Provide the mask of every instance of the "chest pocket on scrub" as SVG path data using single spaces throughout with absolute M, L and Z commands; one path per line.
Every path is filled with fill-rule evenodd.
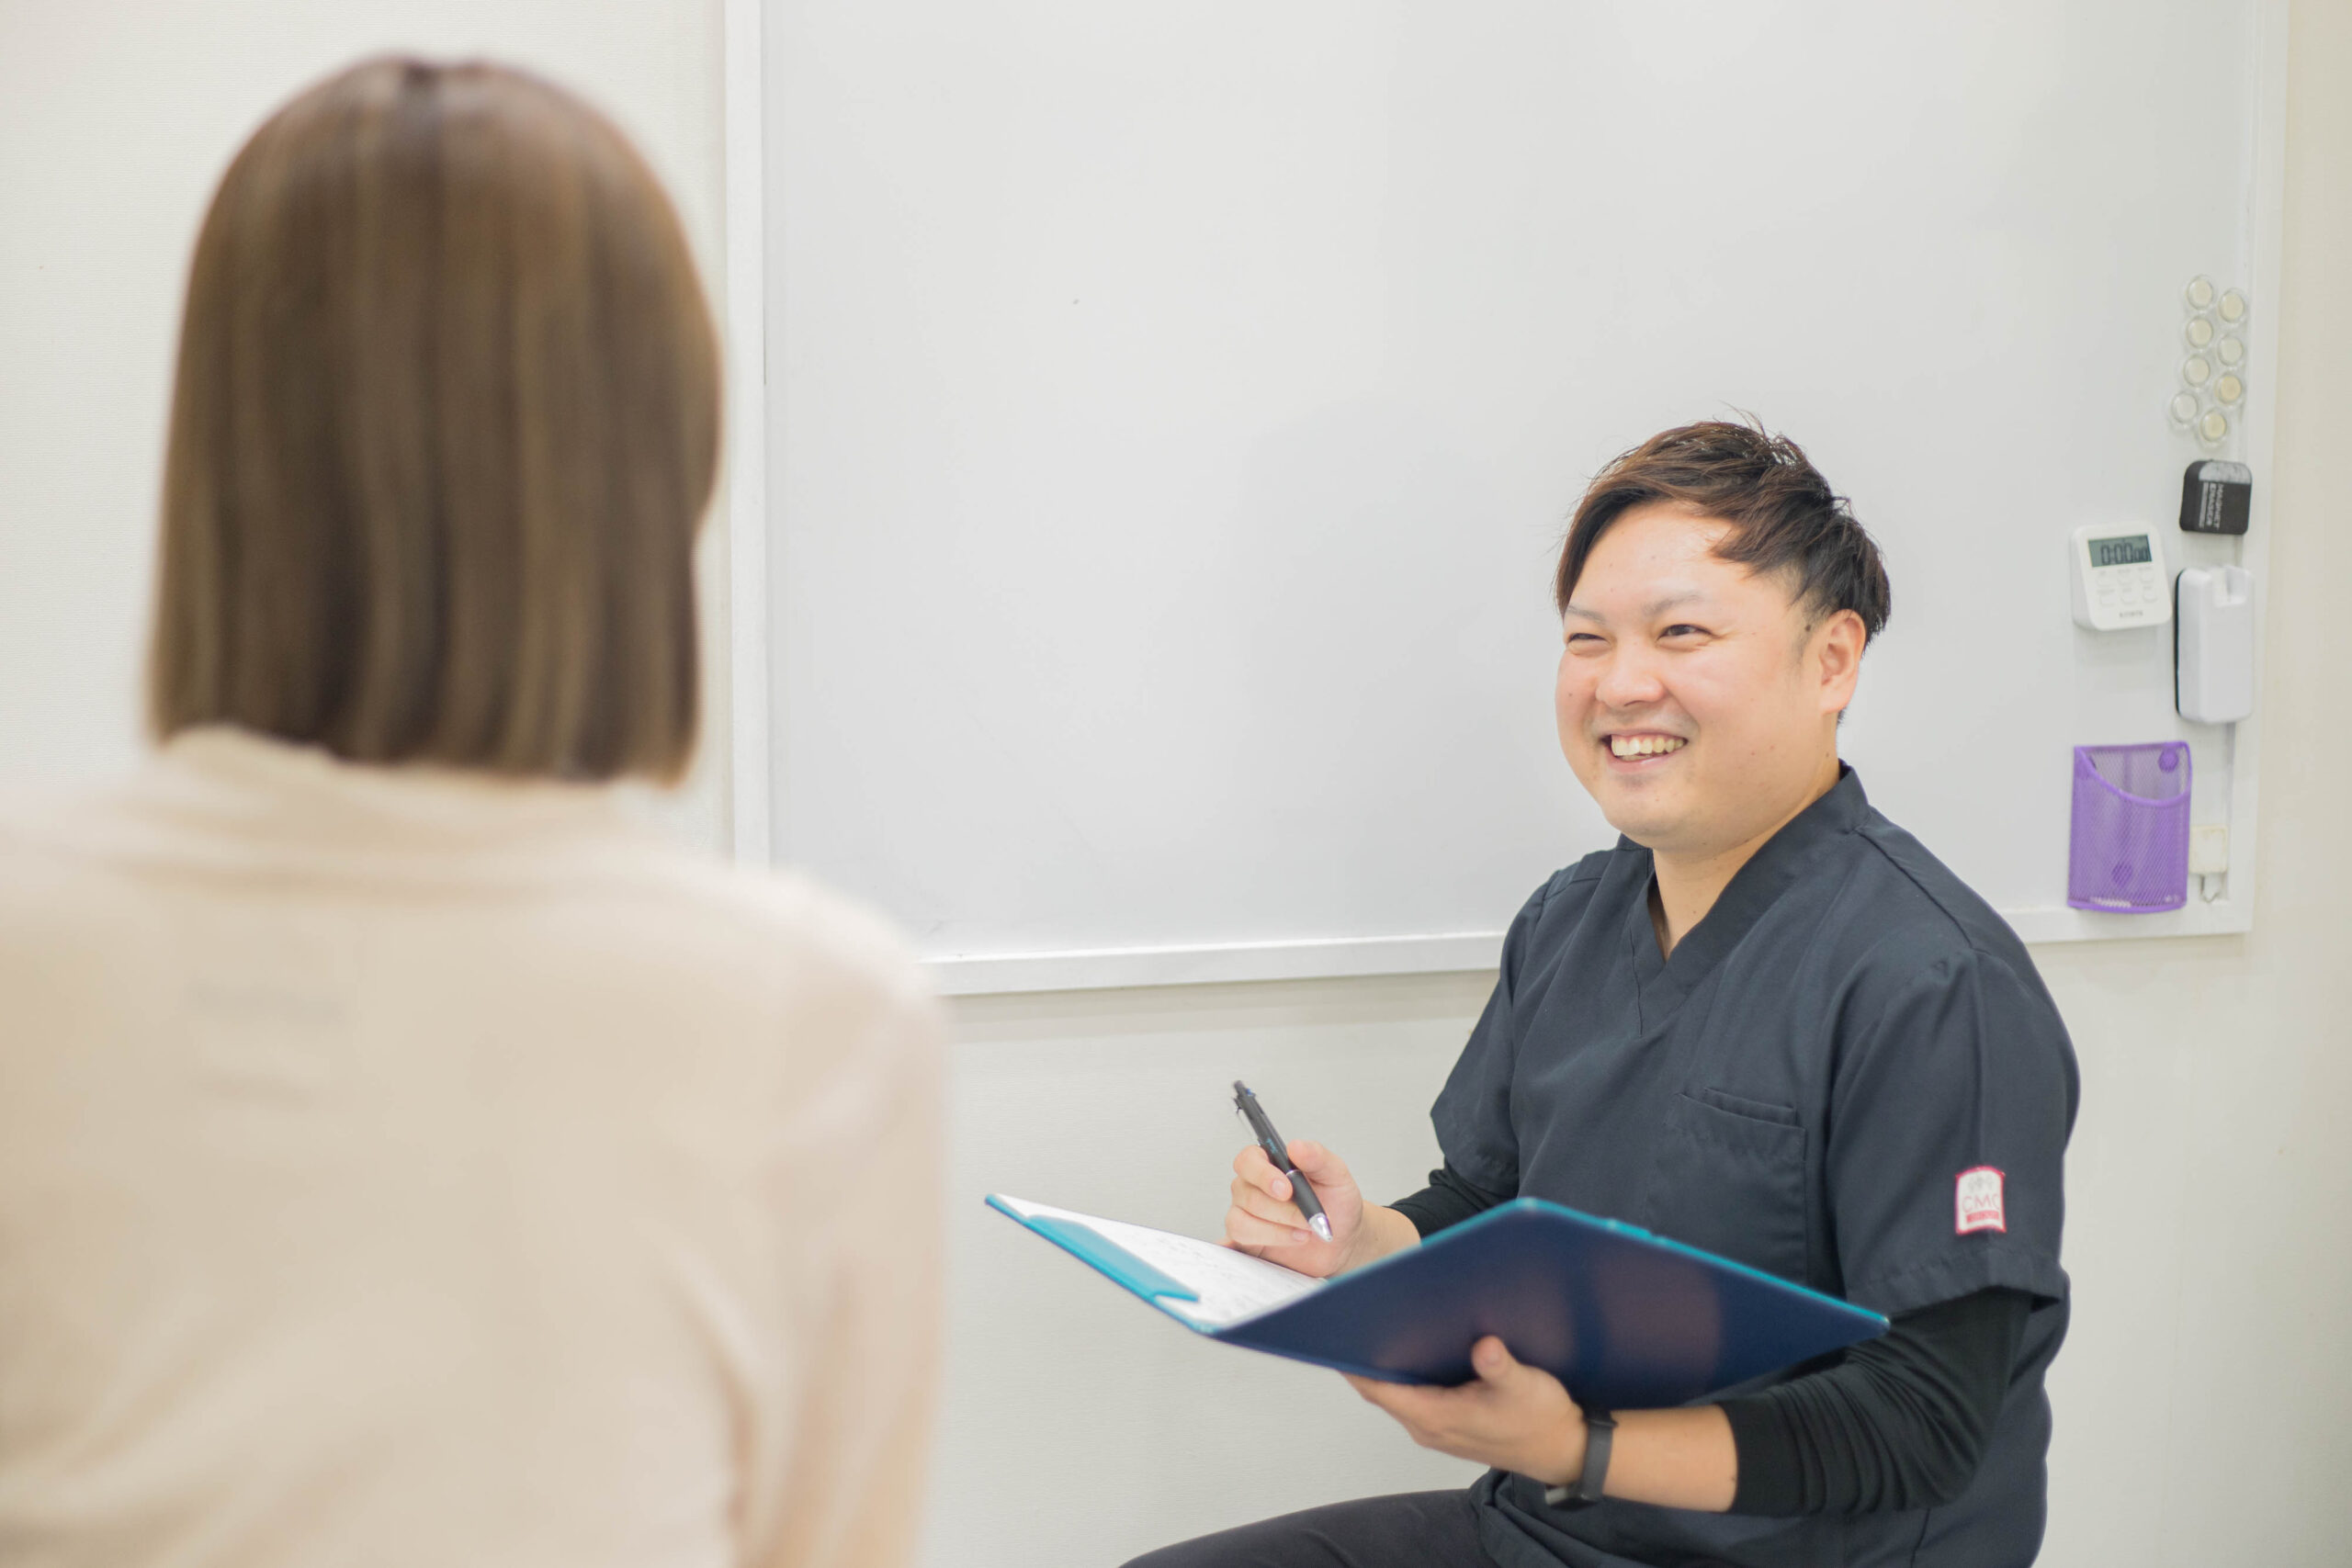
M 1702 1088 L 1677 1094 L 1670 1102 L 1657 1145 L 1641 1224 L 1656 1233 L 1803 1283 L 1806 1276 L 1805 1130 L 1795 1110 Z

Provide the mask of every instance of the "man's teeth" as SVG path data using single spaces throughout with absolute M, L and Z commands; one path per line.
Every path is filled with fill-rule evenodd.
M 1671 752 L 1679 749 L 1687 743 L 1685 738 L 1659 736 L 1631 737 L 1613 735 L 1609 738 L 1612 754 L 1620 758 Z

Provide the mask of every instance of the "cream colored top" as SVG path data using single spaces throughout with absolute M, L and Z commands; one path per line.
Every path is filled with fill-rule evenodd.
M 0 1559 L 14 1568 L 331 1565 L 883 1565 L 901 1562 L 915 1529 L 937 1333 L 939 1014 L 900 944 L 873 919 L 796 877 L 741 874 L 631 823 L 609 789 L 347 764 L 219 728 L 182 736 L 132 784 L 66 806 L 0 808 Z

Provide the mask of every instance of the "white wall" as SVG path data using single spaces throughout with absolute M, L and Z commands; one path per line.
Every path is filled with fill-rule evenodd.
M 2352 589 L 2352 473 L 2344 464 L 2352 404 L 2352 5 L 2298 0 L 2291 38 L 2274 551 L 2263 698 L 2269 719 L 2256 930 L 2245 939 L 2041 950 L 2036 954 L 2072 1028 L 2084 1066 L 2085 1103 L 2070 1160 L 2069 1260 L 2079 1301 L 2073 1341 L 2057 1364 L 2052 1562 L 2322 1563 L 2347 1559 L 2341 1479 L 2352 1461 L 2352 1351 L 2343 1332 L 2352 1285 L 2352 1150 L 2335 1114 L 2352 1094 L 2352 820 L 2346 808 L 2352 758 L 2346 673 L 2352 669 L 2352 625 L 2336 605 Z
M 2352 1287 L 2352 1147 L 2334 1124 L 2352 1095 L 2352 826 L 2344 807 L 2352 758 L 2343 690 L 2352 636 L 2330 594 L 2352 594 L 2352 474 L 2339 466 L 2352 396 L 2352 3 L 2298 0 L 2293 53 L 2282 350 L 2259 913 L 2251 937 L 2040 950 L 2083 1057 L 2086 1098 L 2070 1165 L 2075 1332 L 2052 1377 L 2059 1418 L 2049 1564 L 2342 1562 L 2340 1479 L 2352 1459 L 2352 1357 L 2342 1328 Z M 1215 1225 L 1235 1130 L 1219 1095 L 1227 1078 L 1248 1076 L 1296 1134 L 1329 1138 L 1382 1193 L 1410 1188 L 1435 1156 L 1423 1112 L 1485 995 L 1482 977 L 1450 976 L 969 999 L 953 1084 L 951 1356 L 925 1561 L 942 1568 L 1102 1563 L 1182 1533 L 1364 1490 L 1454 1483 L 1465 1468 L 1414 1450 L 1331 1378 L 1193 1341 L 979 1208 L 990 1187 L 1205 1231 Z M 357 0 L 240 4 L 235 0 L 0 0 L 0 779 L 82 777 L 119 767 L 136 752 L 135 689 L 171 333 L 187 245 L 212 180 L 244 130 L 288 90 L 355 53 L 389 45 L 493 51 L 562 76 L 614 110 L 668 175 L 706 262 L 721 254 L 718 0 L 408 0 L 395 12 Z M 710 784 L 682 808 L 686 831 L 716 838 L 721 803 Z

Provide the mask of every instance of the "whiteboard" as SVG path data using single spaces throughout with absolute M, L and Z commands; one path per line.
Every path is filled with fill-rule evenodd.
M 738 780 L 764 819 L 763 850 L 869 898 L 904 923 L 955 990 L 1486 965 L 1510 915 L 1554 868 L 1615 840 L 1559 757 L 1549 701 L 1559 636 L 1547 583 L 1565 518 L 1591 473 L 1665 425 L 1746 411 L 1802 443 L 1885 548 L 1895 614 L 1868 659 L 1843 745 L 1873 798 L 2035 940 L 2245 930 L 2250 920 L 2256 722 L 2211 731 L 2173 715 L 2168 628 L 2092 635 L 2070 623 L 2064 541 L 2085 521 L 2153 523 L 2178 566 L 2229 559 L 2264 566 L 2285 17 L 2279 0 L 2052 0 L 1964 6 L 1716 2 L 1102 5 L 1083 0 L 776 0 L 761 10 L 757 115 L 730 103 L 730 260 L 760 305 L 735 316 L 737 371 L 756 376 L 763 484 L 729 525 L 765 595 L 737 593 L 737 669 L 764 745 Z M 2179 737 L 2195 746 L 2198 819 L 2233 827 L 2226 895 L 2170 916 L 2089 916 L 2064 908 L 2071 747 Z M 2180 288 L 2200 272 L 2252 296 L 2250 405 L 2232 454 L 2256 463 L 2257 517 L 2244 547 L 2176 530 L 2181 469 L 2201 452 L 2163 417 L 2182 354 Z

